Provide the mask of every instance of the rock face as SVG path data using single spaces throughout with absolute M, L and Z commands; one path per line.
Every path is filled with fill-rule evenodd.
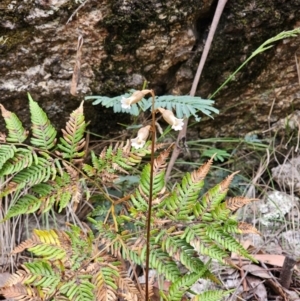
M 205 42 L 217 2 L 212 0 L 168 0 L 164 1 L 152 0 L 86 0 L 82 4 L 77 0 L 2 0 L 0 4 L 0 79 L 1 103 L 8 109 L 15 112 L 24 122 L 29 120 L 26 92 L 30 92 L 34 99 L 39 101 L 53 123 L 59 127 L 63 126 L 65 119 L 86 95 L 102 95 L 113 96 L 124 93 L 128 88 L 140 89 L 146 79 L 149 83 L 149 88 L 153 88 L 157 94 L 188 94 Z M 300 58 L 300 36 L 276 43 L 273 48 L 252 60 L 221 93 L 216 96 L 216 106 L 222 113 L 213 120 L 204 120 L 201 124 L 200 136 L 241 135 L 253 130 L 266 128 L 269 121 L 274 122 L 288 114 L 300 103 L 299 78 L 298 74 Z M 300 0 L 264 0 L 258 1 L 230 0 L 227 4 L 219 25 L 198 89 L 197 94 L 205 98 L 217 89 L 228 76 L 263 42 L 282 31 L 300 27 Z M 92 120 L 92 128 L 101 133 L 103 128 L 107 134 L 111 123 L 111 111 L 100 107 L 95 107 L 88 104 L 86 108 L 87 119 Z M 77 97 L 70 95 L 70 85 L 76 57 L 76 49 L 78 36 L 83 35 L 83 41 L 80 78 Z

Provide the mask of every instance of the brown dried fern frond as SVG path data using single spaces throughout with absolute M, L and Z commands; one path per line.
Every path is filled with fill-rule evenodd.
M 26 272 L 22 270 L 18 270 L 17 272 L 9 276 L 8 280 L 5 283 L 3 287 L 8 287 L 15 286 L 22 283 L 26 278 Z
M 231 183 L 235 175 L 239 173 L 239 171 L 237 171 L 228 176 L 219 184 L 222 192 L 223 190 L 224 192 L 228 190 L 229 186 Z
M 24 241 L 15 248 L 14 249 L 11 253 L 12 254 L 16 254 L 24 251 L 25 249 L 30 248 L 35 246 L 40 242 L 35 240 L 30 238 L 31 239 L 28 239 Z
M 201 166 L 196 170 L 191 173 L 191 176 L 193 183 L 199 182 L 204 179 L 209 171 L 211 166 L 213 162 L 214 155 L 211 159 Z
M 20 283 L 10 286 L 0 288 L 0 294 L 4 296 L 6 299 L 11 300 L 11 299 L 19 301 L 23 301 L 42 300 L 40 299 L 35 299 L 35 297 L 37 294 L 37 293 L 36 289 L 28 291 L 28 288 L 27 288 L 23 285 Z
M 159 155 L 154 161 L 153 168 L 154 166 L 153 171 L 154 175 L 158 173 L 162 170 L 165 169 L 166 165 L 166 161 L 169 156 L 169 155 L 175 144 L 173 143 L 166 149 L 162 151 Z
M 141 300 L 144 298 L 143 294 L 139 291 L 136 284 L 128 275 L 126 271 L 120 271 L 120 276 L 118 280 L 118 287 L 121 293 L 119 294 L 127 300 Z
M 245 197 L 239 196 L 237 197 L 233 197 L 226 200 L 225 203 L 226 208 L 232 211 L 235 211 L 240 208 L 252 202 L 252 201 L 256 201 L 260 199 L 250 198 L 252 199 Z
M 241 233 L 246 234 L 257 234 L 261 235 L 261 234 L 256 228 L 249 224 L 244 222 L 239 222 L 238 225 L 238 229 Z

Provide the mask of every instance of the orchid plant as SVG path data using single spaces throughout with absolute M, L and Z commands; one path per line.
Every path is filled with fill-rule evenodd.
M 160 107 L 155 110 L 161 113 L 163 118 L 175 131 L 179 131 L 182 130 L 184 123 L 184 119 L 176 118 L 174 114 L 171 110 L 169 110 L 165 109 Z M 123 109 L 130 109 L 132 104 L 135 104 L 144 99 L 142 98 L 153 91 L 146 89 L 145 90 L 139 91 L 135 91 L 130 97 L 126 98 L 122 97 L 121 100 L 121 105 Z M 136 138 L 132 139 L 131 140 L 132 146 L 135 148 L 141 148 L 145 145 L 146 141 L 148 138 L 151 126 L 147 125 L 148 126 L 143 127 L 138 131 L 137 136 Z

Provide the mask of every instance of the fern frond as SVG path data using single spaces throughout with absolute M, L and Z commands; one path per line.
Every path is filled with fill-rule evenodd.
M 47 182 L 53 175 L 53 173 L 56 173 L 56 170 L 52 168 L 52 162 L 45 159 L 39 156 L 37 164 L 33 164 L 30 166 L 22 170 L 15 176 L 14 176 L 0 195 L 0 197 L 7 195 L 15 191 L 17 191 L 25 187 L 29 188 L 33 186 L 42 182 Z
M 47 289 L 49 295 L 51 295 L 55 290 L 57 286 L 60 282 L 60 274 L 54 271 L 49 263 L 45 261 L 36 261 L 32 263 L 24 263 L 23 267 L 26 272 L 27 272 L 26 279 L 23 283 L 26 284 L 34 285 L 36 287 L 40 287 L 43 289 Z
M 225 249 L 239 254 L 253 261 L 255 261 L 255 259 L 245 250 L 243 246 L 234 239 L 230 234 L 226 233 L 220 228 L 215 227 L 217 226 L 212 225 L 208 225 L 206 229 L 206 233 L 209 238 L 213 241 L 218 244 Z
M 193 273 L 187 274 L 179 278 L 179 279 L 172 283 L 169 289 L 168 300 L 173 301 L 181 301 L 183 296 L 186 292 L 195 282 L 201 278 L 206 270 L 206 268 L 204 265 L 203 269 Z
M 160 248 L 151 248 L 150 257 L 150 267 L 157 270 L 158 274 L 164 275 L 168 280 L 173 281 L 177 280 L 180 276 L 180 272 L 178 267 L 174 261 L 172 259 L 167 252 L 163 252 Z
M 1 295 L 3 295 L 6 299 L 11 300 L 34 300 L 33 298 L 37 296 L 38 298 L 38 294 L 37 289 L 29 289 L 24 285 L 23 285 L 20 283 L 14 285 L 2 287 L 0 290 Z M 41 299 L 37 299 L 35 300 L 39 300 Z
M 23 143 L 26 139 L 28 135 L 28 131 L 25 130 L 21 122 L 14 112 L 13 113 L 5 109 L 3 105 L 0 104 L 0 107 L 2 115 L 5 121 L 6 127 L 8 131 L 8 136 L 6 137 L 6 141 L 12 143 Z
M 170 218 L 178 220 L 193 220 L 195 216 L 199 216 L 202 212 L 202 206 L 197 201 L 200 192 L 204 184 L 204 180 L 213 162 L 213 157 L 210 160 L 191 173 L 187 173 L 183 178 L 181 184 L 177 184 L 174 190 L 170 195 L 171 196 L 166 197 L 159 207 L 164 207 L 165 205 L 170 214 Z
M 94 292 L 95 286 L 87 279 L 86 275 L 83 275 L 76 277 L 76 279 L 67 282 L 59 288 L 59 292 L 64 295 L 69 299 L 67 300 L 82 301 L 94 301 L 95 299 Z
M 210 290 L 195 296 L 190 300 L 193 301 L 221 301 L 223 298 L 224 297 L 231 293 L 233 290 L 228 291 L 214 290 Z
M 0 144 L 0 168 L 1 170 L 3 166 L 7 161 L 8 160 L 14 157 L 16 150 L 16 148 L 12 145 Z
M 244 206 L 253 201 L 259 200 L 254 198 L 250 199 L 246 197 L 244 197 L 238 196 L 240 197 L 236 197 L 230 198 L 225 201 L 226 207 L 227 208 L 232 211 L 235 211 L 240 208 Z
M 97 300 L 104 300 L 102 301 L 111 300 L 117 300 L 117 290 L 118 288 L 116 284 L 117 283 L 117 279 L 119 276 L 118 269 L 112 265 L 108 264 L 103 264 L 96 274 L 94 275 L 93 276 L 92 282 L 94 283 L 96 290 L 96 294 Z
M 79 185 L 79 181 L 76 179 L 72 180 L 70 175 L 66 172 L 62 172 L 62 176 L 56 176 L 54 181 L 50 181 L 51 185 L 49 184 L 44 184 L 44 183 L 33 186 L 31 190 L 38 194 L 39 198 L 42 202 L 42 207 L 41 205 L 40 210 L 44 213 L 50 210 L 54 205 L 58 205 L 58 212 L 60 213 L 72 200 L 72 199 L 76 200 L 76 205 L 78 205 L 79 197 L 77 201 L 77 198 L 80 190 Z
M 208 217 L 210 212 L 216 209 L 216 208 L 226 196 L 229 186 L 233 178 L 238 172 L 234 172 L 236 173 L 231 174 L 220 183 L 215 186 L 205 193 L 201 200 L 200 205 L 203 206 L 204 210 L 203 212 L 208 213 Z
M 87 164 L 83 164 L 83 170 L 91 177 L 101 180 L 101 182 L 107 184 L 111 183 L 119 177 L 120 173 L 128 174 L 128 170 L 131 170 L 133 166 L 141 162 L 142 158 L 147 154 L 149 154 L 150 150 L 144 149 L 130 150 L 130 143 L 128 139 L 126 144 L 122 143 L 118 143 L 114 146 L 112 145 L 104 148 L 98 157 L 96 156 L 94 152 L 91 152 L 92 166 Z
M 126 271 L 121 271 L 119 272 L 120 276 L 118 279 L 118 284 L 117 286 L 122 293 L 121 292 L 121 296 L 125 297 L 125 300 L 141 300 L 143 297 L 139 290 L 138 290 L 136 285 L 133 280 L 129 277 Z
M 71 225 L 71 231 L 66 231 L 66 235 L 67 234 L 70 241 L 70 245 L 67 247 L 69 248 L 68 252 L 70 257 L 69 256 L 69 261 L 71 270 L 75 270 L 79 268 L 83 263 L 91 261 L 90 260 L 91 256 L 93 248 L 92 249 L 93 243 L 93 235 L 92 231 L 88 231 L 88 233 L 84 233 L 84 232 L 80 227 L 73 225 Z
M 14 286 L 18 284 L 21 284 L 26 278 L 26 272 L 23 270 L 19 270 L 15 273 L 10 275 L 9 277 L 3 286 L 4 287 Z
M 37 102 L 33 101 L 32 96 L 28 93 L 30 111 L 31 115 L 32 127 L 32 133 L 33 137 L 30 140 L 33 146 L 39 147 L 44 150 L 50 150 L 55 146 L 56 142 L 56 137 L 57 133 L 55 129 L 50 122 L 46 114 L 40 107 Z
M 61 158 L 66 158 L 70 159 L 70 161 L 74 163 L 81 159 L 85 154 L 84 147 L 86 142 L 84 136 L 86 125 L 84 116 L 83 111 L 83 102 L 81 102 L 80 106 L 75 110 L 71 113 L 70 118 L 66 125 L 66 129 L 62 129 L 63 135 L 60 139 L 60 143 L 57 144 L 57 147 L 62 151 L 57 153 L 63 157 Z
M 164 171 L 167 165 L 166 161 L 169 156 L 171 151 L 174 147 L 174 143 L 172 143 L 169 147 L 161 152 L 158 157 L 154 160 L 153 167 L 153 171 L 154 175 L 159 173 L 162 171 Z
M 238 225 L 238 232 L 240 233 L 247 234 L 251 233 L 256 234 L 262 235 L 261 234 L 256 228 L 249 224 L 244 222 L 239 222 Z
M 66 256 L 66 251 L 63 246 L 61 246 L 59 239 L 59 237 L 55 231 L 53 230 L 39 230 L 35 229 L 34 232 L 34 241 L 36 242 L 34 246 L 27 249 L 31 252 L 37 256 L 42 257 L 45 259 L 52 260 L 61 260 L 65 258 Z
M 201 270 L 204 266 L 204 264 L 200 259 L 195 250 L 191 245 L 187 243 L 183 240 L 178 237 L 172 237 L 169 233 L 165 232 L 165 235 L 159 240 L 161 240 L 161 244 L 162 250 L 166 252 L 170 255 L 177 261 L 184 265 L 189 271 L 193 272 L 197 272 Z
M 40 208 L 42 202 L 36 197 L 32 195 L 26 195 L 18 199 L 17 203 L 10 207 L 6 215 L 4 220 L 7 220 L 15 216 L 18 216 L 22 214 L 27 214 L 35 212 Z
M 9 159 L 4 163 L 2 168 L 0 164 L 0 176 L 9 175 L 11 175 L 18 172 L 27 167 L 31 166 L 35 159 L 35 157 L 34 159 L 35 154 L 32 150 L 24 148 L 17 148 L 15 151 L 14 156 Z M 0 146 L 0 161 L 5 159 L 2 157 L 1 150 L 1 144 Z M 14 147 L 10 144 L 11 151 L 14 151 Z
M 214 240 L 207 236 L 206 231 L 206 224 L 202 224 L 198 225 L 195 225 L 187 226 L 184 231 L 184 232 L 181 236 L 181 238 L 186 240 L 186 242 L 190 244 L 194 247 L 196 251 L 203 255 L 207 255 L 211 258 L 217 259 L 218 261 L 222 262 L 224 257 L 225 259 L 228 255 L 228 254 L 224 249 L 219 247 L 214 241 Z

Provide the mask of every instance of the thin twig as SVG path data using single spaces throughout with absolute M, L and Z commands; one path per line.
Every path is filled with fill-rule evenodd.
M 213 19 L 211 27 L 209 33 L 197 70 L 192 86 L 190 93 L 191 96 L 195 96 L 196 91 L 201 75 L 202 71 L 208 55 L 214 35 L 217 27 L 224 8 L 228 0 L 219 0 Z M 166 179 L 168 179 L 170 175 L 171 171 L 180 152 L 180 148 L 179 147 L 180 143 L 186 136 L 188 121 L 188 119 L 185 119 L 183 129 L 179 133 L 177 138 L 177 142 L 172 154 L 167 170 L 166 175 Z
M 84 2 L 80 4 L 77 8 L 72 14 L 69 18 L 67 22 L 65 23 L 67 24 L 71 21 L 72 21 L 73 18 L 77 13 L 89 0 L 85 0 Z

